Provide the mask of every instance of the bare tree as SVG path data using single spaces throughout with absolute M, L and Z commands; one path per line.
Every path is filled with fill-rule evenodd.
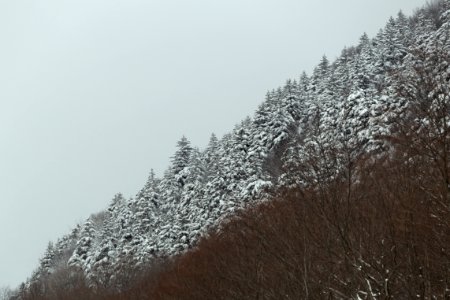
M 14 293 L 13 292 L 9 287 L 5 286 L 6 287 L 0 287 L 0 300 L 9 300 L 13 297 Z

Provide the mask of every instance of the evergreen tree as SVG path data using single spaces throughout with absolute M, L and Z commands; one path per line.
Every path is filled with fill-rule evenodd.
M 190 143 L 187 138 L 184 136 L 177 142 L 177 149 L 171 161 L 172 163 L 172 171 L 175 176 L 179 175 L 188 164 L 192 150 Z
M 212 133 L 209 142 L 204 154 L 205 158 L 205 170 L 207 179 L 209 180 L 220 174 L 219 173 L 221 168 L 220 163 L 220 159 L 221 159 L 219 151 L 219 141 L 214 133 Z

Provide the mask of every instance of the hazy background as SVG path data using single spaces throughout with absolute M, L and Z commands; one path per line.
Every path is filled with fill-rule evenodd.
M 220 1 L 210 0 L 121 0 L 0 0 L 0 285 L 16 286 L 30 275 L 44 251 L 49 240 L 55 240 L 92 213 L 104 209 L 117 191 L 133 197 L 143 185 L 151 168 L 160 176 L 168 165 L 177 140 L 184 134 L 197 146 L 205 147 L 212 131 L 221 136 L 247 115 L 252 115 L 268 89 L 276 88 L 289 78 L 296 78 L 304 70 L 310 73 L 324 53 L 333 61 L 345 45 L 355 45 L 364 31 L 373 37 L 391 15 L 396 15 L 401 8 L 407 15 L 426 0 L 225 0 Z

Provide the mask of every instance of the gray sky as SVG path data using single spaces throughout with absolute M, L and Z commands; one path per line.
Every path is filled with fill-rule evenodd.
M 252 115 L 268 89 L 276 88 L 290 78 L 297 78 L 303 69 L 309 73 L 324 53 L 333 60 L 345 45 L 354 45 L 364 31 L 373 37 L 391 15 L 395 15 L 401 8 L 407 15 L 426 0 L 252 0 L 121 0 L 0 0 L 0 285 L 16 286 L 32 273 L 48 242 L 68 232 L 73 225 L 105 207 L 117 191 L 131 197 L 142 187 L 151 167 L 160 176 L 168 164 L 177 140 L 184 134 L 197 146 L 205 147 L 212 131 L 221 136 L 247 115 Z

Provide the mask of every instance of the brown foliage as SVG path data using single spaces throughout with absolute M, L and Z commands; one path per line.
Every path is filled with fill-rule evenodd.
M 292 189 L 280 192 L 278 199 L 264 202 L 233 217 L 217 231 L 202 239 L 195 249 L 168 262 L 153 268 L 130 289 L 114 295 L 105 290 L 91 291 L 84 283 L 84 278 L 73 270 L 62 269 L 41 287 L 29 290 L 29 295 L 23 299 L 274 299 L 394 299 L 449 299 L 450 271 L 450 208 L 435 195 L 439 193 L 440 181 L 426 180 L 427 188 L 423 187 L 423 174 L 433 173 L 426 161 L 405 159 L 405 152 L 399 152 L 383 159 L 362 159 L 354 165 L 360 179 L 349 185 L 346 179 L 337 178 L 326 184 L 312 186 L 307 190 Z M 46 291 L 41 297 L 36 291 Z
M 448 220 L 448 214 L 439 217 L 431 212 L 431 207 L 414 194 L 407 186 L 397 186 L 391 191 L 392 184 L 380 189 L 375 181 L 371 184 L 372 194 L 352 200 L 352 207 L 327 202 L 313 194 L 300 197 L 288 195 L 284 199 L 262 205 L 228 224 L 223 230 L 200 243 L 199 248 L 180 259 L 171 270 L 162 276 L 157 290 L 162 299 L 278 299 L 282 297 L 290 299 L 324 298 L 328 296 L 334 298 L 350 298 L 358 295 L 362 298 L 378 295 L 388 298 L 411 298 L 416 296 L 429 297 L 433 295 L 445 296 L 449 274 L 449 257 L 450 233 L 448 224 L 442 224 L 442 220 Z
M 326 189 L 292 190 L 282 192 L 277 200 L 263 203 L 234 217 L 218 231 L 201 240 L 196 249 L 176 259 L 169 268 L 150 283 L 144 281 L 133 290 L 134 295 L 125 294 L 116 299 L 342 299 L 409 299 L 413 298 L 428 299 L 449 299 L 450 259 L 450 238 L 449 209 L 441 207 L 442 203 L 436 203 L 428 190 L 423 190 L 416 180 L 417 168 L 427 168 L 416 164 L 406 164 L 399 153 L 399 157 L 373 163 L 366 162 L 359 166 L 360 180 L 350 187 L 344 180 L 332 182 Z

